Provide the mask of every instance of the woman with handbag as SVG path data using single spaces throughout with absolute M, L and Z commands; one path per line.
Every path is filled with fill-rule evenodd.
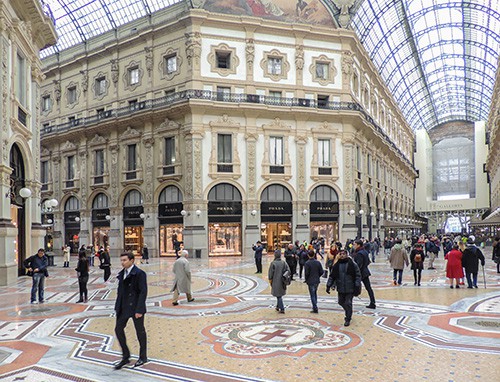
M 104 282 L 107 283 L 109 278 L 111 274 L 111 266 L 109 253 L 107 249 L 103 250 L 99 258 L 100 262 L 100 264 L 99 268 L 104 270 Z
M 79 287 L 79 293 L 80 297 L 77 303 L 82 303 L 82 302 L 86 303 L 88 299 L 88 292 L 87 285 L 89 277 L 89 265 L 87 257 L 85 252 L 79 254 L 79 258 L 76 270 L 77 272 Z

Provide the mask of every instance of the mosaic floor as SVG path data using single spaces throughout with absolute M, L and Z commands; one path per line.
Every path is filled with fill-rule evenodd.
M 319 314 L 312 314 L 306 285 L 298 279 L 292 283 L 285 298 L 286 315 L 277 314 L 265 275 L 269 259 L 264 260 L 264 275 L 256 275 L 252 259 L 230 258 L 191 261 L 194 276 L 193 293 L 196 300 L 188 304 L 184 298 L 177 307 L 171 306 L 172 259 L 157 259 L 142 267 L 148 272 L 149 293 L 146 320 L 150 362 L 139 368 L 128 367 L 116 372 L 111 365 L 122 357 L 113 334 L 114 324 L 113 308 L 116 295 L 115 267 L 110 286 L 103 283 L 101 270 L 93 267 L 89 283 L 90 296 L 88 304 L 76 304 L 78 289 L 75 272 L 71 268 L 51 267 L 46 289 L 46 305 L 29 305 L 30 278 L 21 278 L 15 286 L 0 288 L 0 381 L 122 381 L 127 379 L 139 381 L 349 381 L 496 381 L 500 373 L 500 277 L 490 259 L 485 268 L 486 289 L 481 275 L 479 289 L 450 289 L 444 276 L 442 258 L 437 259 L 437 270 L 424 270 L 421 287 L 414 286 L 411 271 L 405 270 L 403 287 L 392 286 L 392 272 L 381 254 L 370 268 L 377 302 L 377 310 L 365 309 L 368 302 L 365 290 L 355 301 L 351 326 L 343 327 L 343 315 L 335 294 L 327 295 L 323 284 L 319 292 Z M 128 325 L 127 334 L 133 355 L 139 353 L 132 324 Z

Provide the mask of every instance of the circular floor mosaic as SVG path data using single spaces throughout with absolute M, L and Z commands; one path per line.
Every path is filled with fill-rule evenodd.
M 202 333 L 208 338 L 207 342 L 213 345 L 214 350 L 221 355 L 246 358 L 267 357 L 280 355 L 303 356 L 310 352 L 318 352 L 344 350 L 357 346 L 361 341 L 360 337 L 352 333 L 338 330 L 322 320 L 299 318 L 285 318 L 279 320 L 252 322 L 245 321 L 237 322 L 230 322 L 211 326 L 204 329 Z

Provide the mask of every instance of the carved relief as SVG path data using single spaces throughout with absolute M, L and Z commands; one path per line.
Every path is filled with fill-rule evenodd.
M 68 140 L 61 146 L 61 150 L 66 152 L 69 151 L 76 150 L 76 145 Z
M 248 190 L 247 195 L 248 193 L 248 199 L 256 199 L 256 136 L 252 134 L 247 134 L 245 137 L 247 141 L 247 162 Z
M 295 62 L 297 70 L 299 73 L 299 75 L 302 71 L 304 67 L 304 47 L 301 45 L 297 45 L 296 48 Z
M 110 59 L 111 67 L 111 78 L 114 84 L 116 88 L 117 84 L 119 77 L 119 68 L 118 63 L 116 59 L 112 59 L 111 61 Z
M 185 189 L 186 199 L 191 199 L 193 196 L 193 162 L 194 158 L 192 157 L 193 149 L 193 140 L 191 136 L 187 137 L 185 142 L 186 146 L 186 170 L 185 185 Z
M 106 144 L 107 140 L 102 136 L 98 134 L 94 134 L 96 135 L 89 141 L 89 145 L 94 146 L 98 145 L 102 145 Z
M 2 60 L 1 64 L 2 80 L 2 87 L 1 91 L 2 97 L 2 110 L 6 111 L 8 106 L 8 83 L 7 72 L 8 74 L 7 63 L 8 54 L 7 47 L 7 42 L 2 36 L 0 42 L 2 46 L 2 54 L 1 56 Z M 3 112 L 2 119 L 2 136 L 5 138 L 0 149 L 2 152 L 3 162 L 7 164 L 8 156 L 7 148 L 9 143 L 5 141 L 9 135 L 8 132 L 8 113 Z M 9 25 L 5 18 L 4 21 L 4 26 Z
M 342 54 L 342 72 L 345 76 L 346 79 L 349 79 L 353 72 L 353 67 L 354 61 L 352 52 L 348 51 L 343 51 Z
M 201 34 L 198 32 L 185 33 L 186 40 L 185 44 L 186 48 L 186 56 L 188 61 L 188 65 L 195 70 L 199 68 L 200 63 L 201 51 Z
M 80 162 L 80 172 L 79 176 L 80 180 L 80 191 L 82 199 L 84 202 L 87 198 L 87 160 L 88 154 L 86 150 L 85 151 L 81 151 L 79 152 Z
M 168 131 L 173 130 L 177 131 L 181 126 L 179 123 L 174 121 L 167 118 L 160 124 L 160 125 L 157 130 L 157 132 L 164 132 Z
M 110 199 L 111 205 L 118 205 L 118 175 L 119 171 L 118 167 L 118 163 L 119 145 L 115 143 L 110 146 L 111 160 L 110 178 L 111 188 Z
M 122 140 L 133 139 L 131 138 L 136 138 L 140 137 L 141 133 L 135 129 L 130 126 L 128 126 L 125 132 L 122 133 L 120 137 L 121 137 Z
M 247 70 L 249 74 L 253 73 L 253 67 L 255 55 L 255 50 L 254 39 L 247 39 L 246 42 L 246 54 Z
M 348 28 L 349 25 L 351 21 L 351 17 L 349 11 L 350 8 L 354 5 L 355 1 L 356 0 L 334 0 L 335 5 L 339 8 L 340 8 L 340 14 L 338 18 L 340 26 L 343 28 Z
M 305 164 L 305 144 L 304 139 L 297 140 L 297 168 L 298 200 L 305 200 L 306 187 Z
M 151 75 L 153 68 L 153 48 L 151 47 L 146 47 L 144 48 L 145 52 L 145 55 L 146 69 L 148 73 L 148 77 L 151 77 Z
M 153 137 L 143 138 L 143 142 L 145 149 L 146 153 L 145 157 L 145 189 L 149 191 L 145 191 L 145 199 L 146 203 L 153 203 L 153 192 L 148 190 L 153 190 L 154 167 L 153 150 L 153 146 L 155 141 Z
M 193 197 L 196 199 L 202 199 L 202 158 L 201 139 L 195 139 L 193 147 L 193 158 L 195 166 L 194 169 L 194 193 Z
M 350 144 L 344 144 L 344 186 L 345 184 L 344 191 L 344 195 L 346 200 L 353 200 L 353 189 L 354 187 L 352 174 L 353 170 L 353 146 Z

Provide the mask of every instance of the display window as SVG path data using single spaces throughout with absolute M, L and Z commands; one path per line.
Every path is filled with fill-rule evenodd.
M 209 256 L 225 256 L 232 255 L 241 256 L 241 223 L 209 223 Z
M 178 252 L 183 248 L 183 224 L 169 224 L 167 225 L 162 225 L 159 227 L 160 237 L 160 256 L 176 256 Z
M 324 238 L 325 246 L 329 246 L 333 241 L 338 242 L 338 222 L 310 222 L 310 232 L 311 232 L 310 236 L 311 242 L 313 239 Z
M 70 253 L 77 254 L 79 250 L 80 243 L 79 242 L 79 237 L 80 229 L 78 228 L 70 228 L 66 227 L 65 232 L 65 244 L 67 244 L 70 248 Z
M 124 235 L 125 251 L 133 253 L 136 256 L 141 256 L 141 252 L 143 245 L 143 234 L 144 226 L 125 226 L 124 229 Z
M 261 223 L 261 241 L 264 247 L 269 252 L 274 252 L 277 245 L 281 248 L 285 248 L 292 243 L 292 227 L 291 223 Z
M 102 246 L 105 250 L 109 245 L 109 237 L 110 227 L 94 227 L 93 230 L 93 245 L 96 251 L 98 251 Z

